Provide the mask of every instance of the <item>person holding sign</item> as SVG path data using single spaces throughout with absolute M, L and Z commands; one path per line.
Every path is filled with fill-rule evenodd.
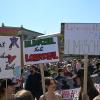
M 31 92 L 34 98 L 37 98 L 35 99 L 39 100 L 40 96 L 44 93 L 42 93 L 42 88 L 41 75 L 40 73 L 35 70 L 37 69 L 35 65 L 32 65 L 30 69 L 30 73 L 31 73 L 28 77 L 26 81 L 25 88 L 27 90 Z
M 79 100 L 82 100 L 82 96 L 83 96 L 84 99 L 83 100 L 94 100 L 92 99 L 97 96 L 98 94 L 99 96 L 99 93 L 96 89 L 92 80 L 88 72 L 87 81 L 87 94 L 85 95 L 83 95 L 83 87 L 84 73 L 84 69 L 80 69 L 77 73 L 75 77 L 73 78 L 76 78 L 77 84 L 81 86 L 81 88 L 79 94 Z
M 0 100 L 12 100 L 13 96 L 11 95 L 13 95 L 15 91 L 15 86 L 14 88 L 15 84 L 11 79 L 3 80 L 3 78 L 0 82 Z M 7 88 L 6 86 L 7 84 Z
M 56 87 L 56 81 L 51 77 L 46 77 L 45 82 L 46 90 L 47 90 L 45 94 L 41 96 L 39 100 L 63 100 L 61 96 L 61 95 L 56 92 L 55 93 Z

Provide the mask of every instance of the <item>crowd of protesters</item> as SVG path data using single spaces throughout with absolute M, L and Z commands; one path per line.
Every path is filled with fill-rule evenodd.
M 82 100 L 83 84 L 83 77 L 84 75 L 82 69 L 83 71 L 84 63 L 84 59 L 71 59 L 71 60 L 60 62 L 54 63 L 44 64 L 44 76 L 50 78 L 46 78 L 45 83 L 46 89 L 47 91 L 45 95 L 42 95 L 43 93 L 42 89 L 41 74 L 40 70 L 38 65 L 28 65 L 23 68 L 21 72 L 21 76 L 17 79 L 16 77 L 16 82 L 13 78 L 12 80 L 10 79 L 7 80 L 7 88 L 9 89 L 6 89 L 6 80 L 1 79 L 0 82 L 0 100 L 6 100 L 6 96 L 8 99 L 9 100 L 39 100 L 62 100 L 61 95 L 56 94 L 55 90 L 63 90 L 72 89 L 76 88 L 81 87 L 81 89 L 79 95 L 79 100 Z M 94 88 L 94 83 L 100 84 L 100 60 L 94 59 L 88 61 L 88 79 L 87 84 L 88 86 L 87 95 L 84 100 L 91 100 L 99 94 L 95 87 Z M 31 99 L 21 99 L 19 98 L 23 98 L 18 94 L 28 94 L 28 96 L 30 96 Z M 49 99 L 51 98 L 52 98 L 54 99 Z M 16 99 L 13 98 L 15 98 L 16 96 Z M 49 96 L 50 98 L 48 99 Z M 56 89 L 55 87 L 56 85 Z M 7 94 L 6 92 L 7 90 Z M 91 92 L 92 90 L 92 94 Z M 53 96 L 52 94 L 53 92 Z M 11 99 L 12 97 L 13 99 Z M 13 95 L 14 94 L 16 95 Z

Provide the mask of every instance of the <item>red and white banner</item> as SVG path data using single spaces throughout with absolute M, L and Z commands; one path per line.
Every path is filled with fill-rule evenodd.
M 44 63 L 55 62 L 59 61 L 59 54 L 58 45 L 58 41 L 57 37 L 49 37 L 47 38 L 37 39 L 24 41 L 23 46 L 24 59 L 24 63 L 25 65 L 30 64 L 37 64 Z

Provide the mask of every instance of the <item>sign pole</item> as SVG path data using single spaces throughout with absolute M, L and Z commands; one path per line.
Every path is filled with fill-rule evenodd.
M 42 83 L 43 95 L 45 95 L 45 83 L 44 72 L 44 68 L 43 64 L 39 64 L 41 72 Z
M 87 94 L 87 78 L 88 74 L 87 76 L 88 70 L 88 55 L 84 55 L 84 77 L 83 90 L 83 96 Z M 83 100 L 83 99 L 82 98 L 82 100 Z
M 21 51 L 21 68 L 23 69 L 24 68 L 24 64 L 23 55 L 23 43 L 24 39 L 23 34 L 24 33 L 23 30 L 22 30 L 18 32 L 19 37 L 20 35 L 20 39 Z
M 7 87 L 7 78 L 6 81 L 6 100 L 8 99 L 7 92 L 8 92 L 7 89 L 8 85 Z

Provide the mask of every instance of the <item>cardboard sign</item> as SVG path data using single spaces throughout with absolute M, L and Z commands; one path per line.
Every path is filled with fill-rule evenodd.
M 64 100 L 78 100 L 80 88 L 76 88 L 74 89 L 70 89 L 66 90 L 58 91 L 62 96 Z M 99 93 L 100 93 L 100 84 L 95 84 L 95 86 Z
M 59 61 L 59 58 L 58 45 L 57 37 L 50 37 L 41 39 L 30 40 L 24 41 L 23 46 L 24 61 L 24 63 L 25 65 L 30 64 L 37 64 L 44 63 L 55 62 Z
M 63 28 L 64 34 L 64 53 L 67 54 L 71 54 L 86 55 L 100 55 L 100 23 L 92 24 L 91 22 L 90 24 L 88 23 L 84 24 L 86 23 L 83 24 L 79 23 L 65 23 L 64 26 L 64 30 Z
M 79 92 L 79 88 L 74 89 L 64 90 L 63 91 L 62 89 L 61 94 L 64 100 L 78 100 Z
M 14 76 L 14 72 L 13 74 L 14 68 L 22 66 L 21 65 L 21 59 L 20 54 L 21 56 L 20 43 L 20 38 L 19 37 L 5 36 L 0 36 L 0 79 L 7 78 L 13 78 Z

